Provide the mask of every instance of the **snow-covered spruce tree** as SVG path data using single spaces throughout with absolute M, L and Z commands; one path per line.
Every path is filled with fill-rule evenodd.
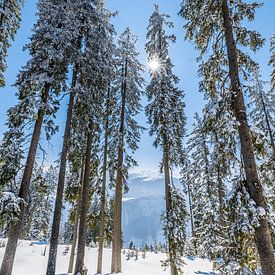
M 83 125 L 86 137 L 85 164 L 83 186 L 81 202 L 79 229 L 78 250 L 75 267 L 75 272 L 84 272 L 84 262 L 87 226 L 87 218 L 89 215 L 89 190 L 94 193 L 98 187 L 93 186 L 91 190 L 91 174 L 93 174 L 93 180 L 94 184 L 99 183 L 97 176 L 90 169 L 98 169 L 99 162 L 98 157 L 99 144 L 102 130 L 100 127 L 104 121 L 104 97 L 106 96 L 113 73 L 113 62 L 114 48 L 113 40 L 114 28 L 109 22 L 111 14 L 108 10 L 106 10 L 102 1 L 98 1 L 96 7 L 96 11 L 98 15 L 98 19 L 87 35 L 92 38 L 86 41 L 86 50 L 84 54 L 86 62 L 81 65 L 80 72 L 81 95 L 78 98 L 78 104 L 79 108 L 77 112 L 78 119 L 82 121 L 88 121 L 88 125 Z
M 20 214 L 20 204 L 23 203 L 22 199 L 18 198 L 16 193 L 18 180 L 17 175 L 22 167 L 21 161 L 22 161 L 24 153 L 23 152 L 23 145 L 25 141 L 25 136 L 22 127 L 18 128 L 13 127 L 13 123 L 12 119 L 9 119 L 8 125 L 10 129 L 5 133 L 3 139 L 0 144 L 0 160 L 1 158 L 0 167 L 0 227 L 2 232 L 7 231 L 10 223 L 16 222 Z
M 83 272 L 84 264 L 85 249 L 87 228 L 87 219 L 89 207 L 89 190 L 94 193 L 94 186 L 91 191 L 91 166 L 98 169 L 98 160 L 96 148 L 99 148 L 100 124 L 104 115 L 102 108 L 103 98 L 106 94 L 110 80 L 112 73 L 112 62 L 114 46 L 112 42 L 113 27 L 108 21 L 111 14 L 103 7 L 101 0 L 96 7 L 99 19 L 87 35 L 93 39 L 86 40 L 86 49 L 83 54 L 85 63 L 81 63 L 80 72 L 80 86 L 81 91 L 77 100 L 76 113 L 75 115 L 80 122 L 89 121 L 88 125 L 82 125 L 83 131 L 86 137 L 85 162 L 83 185 L 81 195 L 81 203 L 79 227 L 79 231 L 78 250 L 75 267 L 75 272 Z M 97 178 L 94 174 L 93 181 Z
M 229 227 L 227 231 L 227 236 L 223 250 L 223 261 L 220 269 L 223 274 L 239 274 L 243 275 L 250 274 L 262 274 L 257 272 L 259 264 L 257 249 L 253 236 L 255 230 L 254 225 L 259 223 L 259 220 L 265 211 L 258 208 L 250 197 L 240 176 L 233 179 L 233 186 L 226 203 L 227 207 Z
M 34 33 L 29 44 L 26 47 L 30 51 L 31 59 L 19 74 L 16 84 L 19 102 L 12 110 L 12 114 L 14 119 L 13 126 L 17 128 L 23 127 L 35 121 L 27 156 L 19 191 L 18 197 L 27 202 L 27 197 L 38 144 L 42 127 L 44 125 L 48 137 L 56 131 L 54 124 L 52 119 L 57 109 L 56 102 L 56 97 L 62 90 L 65 85 L 67 64 L 66 55 L 64 55 L 66 44 L 64 40 L 65 35 L 62 28 L 66 25 L 66 19 L 63 6 L 62 1 L 57 4 L 52 1 L 38 1 L 38 21 L 34 28 Z M 20 206 L 20 215 L 16 223 L 11 224 L 9 231 L 9 237 L 2 264 L 0 274 L 11 275 L 17 243 L 23 222 L 25 205 L 23 202 Z
M 273 99 L 274 102 L 274 96 L 273 97 L 272 96 L 274 94 L 275 88 L 275 33 L 271 38 L 270 45 L 271 59 L 270 57 L 269 65 L 273 68 L 271 73 L 270 88 L 270 92 L 269 90 L 268 95 L 269 97 L 270 95 Z M 275 198 L 274 191 L 275 193 L 274 183 L 275 181 L 274 176 L 274 171 L 272 167 L 274 167 L 274 154 L 271 162 L 270 163 L 271 165 L 267 168 L 269 168 L 268 171 L 265 171 L 265 169 L 262 169 L 262 174 L 265 174 L 265 178 L 268 178 L 268 174 L 271 179 L 270 183 L 271 182 L 273 182 L 273 185 L 270 185 L 271 194 L 273 193 L 274 194 L 270 196 L 272 200 L 270 201 L 272 205 L 273 209 L 275 209 L 275 203 L 274 196 Z M 274 125 L 275 125 L 274 121 L 272 121 L 273 123 L 271 127 L 272 129 L 273 137 L 274 139 Z M 275 238 L 275 231 L 273 235 L 273 241 Z M 273 106 L 273 114 L 274 112 L 274 104 Z M 267 191 L 267 194 L 270 194 L 270 192 Z M 266 168 L 264 167 L 266 166 L 262 165 L 263 168 Z
M 250 210 L 251 203 L 247 198 L 247 191 L 245 190 L 243 178 L 243 169 L 242 164 L 239 160 L 237 154 L 238 141 L 237 140 L 237 124 L 233 115 L 228 101 L 225 97 L 212 95 L 207 98 L 208 102 L 204 109 L 204 126 L 209 136 L 210 154 L 210 159 L 211 179 L 218 188 L 219 202 L 219 224 L 219 229 L 222 242 L 219 243 L 219 255 L 224 260 L 220 270 L 226 274 L 246 274 L 255 270 L 258 264 L 258 258 L 256 254 L 256 248 L 253 237 L 253 230 L 247 230 L 248 228 L 253 229 L 253 225 L 255 225 L 255 221 L 251 220 L 254 214 Z M 229 196 L 225 196 L 225 185 L 231 186 L 232 177 L 234 177 L 232 189 Z M 258 215 L 257 211 L 254 216 Z M 239 175 L 236 180 L 236 175 Z
M 275 101 L 272 88 L 268 93 L 264 89 L 265 83 L 261 80 L 261 76 L 258 68 L 256 68 L 253 77 L 255 80 L 253 85 L 249 87 L 249 92 L 250 102 L 249 106 L 251 110 L 250 116 L 253 123 L 253 131 L 255 127 L 256 133 L 254 134 L 261 134 L 256 132 L 258 130 L 262 131 L 261 136 L 267 140 L 268 145 L 270 153 L 266 152 L 270 159 L 275 158 L 274 128 L 275 122 L 273 116 L 275 109 Z
M 64 191 L 66 170 L 67 156 L 70 144 L 71 134 L 72 119 L 76 94 L 78 93 L 81 85 L 80 82 L 80 76 L 81 64 L 85 64 L 85 55 L 82 53 L 86 51 L 87 45 L 92 38 L 90 35 L 93 27 L 97 19 L 95 8 L 95 0 L 88 0 L 82 1 L 78 1 L 68 1 L 66 6 L 69 22 L 67 28 L 71 32 L 68 38 L 70 45 L 70 52 L 71 56 L 70 61 L 73 68 L 72 71 L 72 75 L 68 107 L 64 132 L 62 148 L 60 159 L 60 164 L 58 184 L 55 204 L 53 221 L 51 234 L 49 255 L 47 269 L 47 275 L 51 275 L 55 274 L 56 258 L 60 226 L 63 196 Z
M 157 5 L 155 5 L 155 9 L 149 21 L 146 48 L 149 60 L 149 64 L 157 64 L 157 66 L 151 66 L 151 81 L 147 88 L 147 95 L 149 100 L 149 104 L 146 108 L 146 112 L 150 125 L 150 134 L 155 136 L 154 146 L 161 148 L 163 155 L 161 166 L 165 177 L 166 209 L 167 221 L 171 221 L 172 218 L 177 216 L 176 209 L 173 209 L 173 201 L 171 189 L 171 176 L 170 172 L 174 166 L 180 165 L 184 157 L 184 152 L 182 144 L 182 140 L 185 134 L 185 126 L 186 120 L 184 112 L 183 92 L 177 88 L 179 80 L 172 72 L 173 65 L 169 56 L 168 48 L 170 43 L 175 41 L 175 36 L 166 34 L 165 27 L 171 27 L 174 25 L 166 19 L 170 17 L 165 14 L 161 14 Z M 177 237 L 173 235 L 173 232 L 168 232 L 167 240 L 169 251 L 169 259 L 171 267 L 171 274 L 176 275 L 180 269 L 180 266 L 177 266 L 178 260 L 173 256 L 178 256 L 178 252 L 180 253 L 184 244 L 184 240 L 179 243 Z
M 209 136 L 209 154 L 209 169 L 211 172 L 211 178 L 212 184 L 216 186 L 218 191 L 219 205 L 219 215 L 220 225 L 223 226 L 226 221 L 225 200 L 227 189 L 226 185 L 230 179 L 232 172 L 232 168 L 233 166 L 236 172 L 238 166 L 240 168 L 240 162 L 237 155 L 237 147 L 238 143 L 237 138 L 237 124 L 228 101 L 226 97 L 223 97 L 223 91 L 221 95 L 217 94 L 213 94 L 205 98 L 208 101 L 203 110 L 203 130 L 207 136 Z
M 134 117 L 140 112 L 141 108 L 142 85 L 144 81 L 141 75 L 143 71 L 143 67 L 138 59 L 139 54 L 136 50 L 137 37 L 127 28 L 121 35 L 118 42 L 117 57 L 118 70 L 116 79 L 114 85 L 119 94 L 118 97 L 116 122 L 114 122 L 114 128 L 110 141 L 110 152 L 117 157 L 115 158 L 111 156 L 112 159 L 116 159 L 115 167 L 116 167 L 115 193 L 114 214 L 114 226 L 112 248 L 112 256 L 111 273 L 117 273 L 121 272 L 121 259 L 122 235 L 121 226 L 122 204 L 122 195 L 128 175 L 128 169 L 136 163 L 131 154 L 137 150 L 140 137 L 140 131 L 144 128 L 140 127 Z
M 109 150 L 109 143 L 110 137 L 114 128 L 113 122 L 112 118 L 115 117 L 116 103 L 116 97 L 117 93 L 115 89 L 111 85 L 109 82 L 107 88 L 107 93 L 105 93 L 105 97 L 103 103 L 104 112 L 102 129 L 103 127 L 104 140 L 102 156 L 103 159 L 100 168 L 100 179 L 102 183 L 100 190 L 101 195 L 100 206 L 100 213 L 99 220 L 100 218 L 99 233 L 99 247 L 98 254 L 97 273 L 102 274 L 103 250 L 105 237 L 106 221 L 106 204 L 107 196 L 106 198 L 107 180 L 107 172 L 110 170 L 114 171 L 115 168 L 109 166 L 115 163 L 115 161 L 110 161 Z
M 24 157 L 23 148 L 24 141 L 25 143 L 24 127 L 20 126 L 18 127 L 14 125 L 12 107 L 8 112 L 8 116 L 9 120 L 7 124 L 9 129 L 4 135 L 3 139 L 0 144 L 0 155 L 1 159 L 0 166 L 0 192 L 11 191 L 16 192 L 16 176 L 22 167 L 21 162 Z
M 113 82 L 116 76 L 116 62 L 115 58 L 116 54 L 116 48 L 113 39 L 115 32 L 113 25 L 110 22 L 111 17 L 115 15 L 105 8 L 105 1 L 101 0 L 97 2 L 97 10 L 101 19 L 98 24 L 95 31 L 97 33 L 96 38 L 97 43 L 95 50 L 97 55 L 101 56 L 101 63 L 99 66 L 101 69 L 98 76 L 102 87 L 98 87 L 101 91 L 102 117 L 101 121 L 102 137 L 102 150 L 101 148 L 102 160 L 99 169 L 99 180 L 98 185 L 102 185 L 97 187 L 99 193 L 100 199 L 99 225 L 98 229 L 99 233 L 98 240 L 99 246 L 98 250 L 97 273 L 102 274 L 103 251 L 105 230 L 106 227 L 105 222 L 107 173 L 109 168 L 109 164 L 115 162 L 109 161 L 109 141 L 111 133 L 114 128 L 113 122 L 113 118 L 115 118 L 117 99 L 117 91 L 113 86 Z M 99 52 L 97 48 L 101 50 Z
M 98 151 L 100 139 L 100 129 L 99 125 L 100 117 L 100 112 L 95 112 L 95 110 L 100 110 L 98 102 L 99 98 L 94 96 L 97 92 L 97 86 L 92 84 L 90 81 L 87 81 L 86 92 L 85 90 L 78 100 L 80 100 L 82 105 L 79 110 L 76 106 L 75 112 L 79 115 L 79 119 L 81 119 L 85 124 L 88 120 L 88 124 L 83 125 L 83 130 L 86 135 L 86 139 L 85 158 L 84 167 L 83 182 L 81 190 L 81 206 L 79 214 L 79 230 L 77 248 L 77 254 L 75 266 L 75 273 L 84 274 L 84 263 L 86 239 L 87 225 L 87 221 L 88 213 L 90 202 L 90 197 L 94 192 L 94 185 L 97 180 L 99 159 L 98 158 Z M 92 87 L 90 91 L 88 87 Z M 88 75 L 89 70 L 87 70 Z
M 36 164 L 34 168 L 33 174 L 30 187 L 24 220 L 24 225 L 22 233 L 20 238 L 31 240 L 40 240 L 47 241 L 49 237 L 49 228 L 50 218 L 52 213 L 52 209 L 53 197 L 55 192 L 55 188 L 57 180 L 57 172 L 55 167 L 51 166 L 46 171 L 44 166 Z
M 164 235 L 165 235 L 167 239 L 172 238 L 169 236 L 173 236 L 173 241 L 170 242 L 169 251 L 170 258 L 173 259 L 173 263 L 178 267 L 178 271 L 181 271 L 181 267 L 184 265 L 183 256 L 185 252 L 185 244 L 186 236 L 185 232 L 186 224 L 188 216 L 186 204 L 185 196 L 180 189 L 172 185 L 170 189 L 171 195 L 171 202 L 170 209 L 162 214 Z M 161 264 L 165 267 L 169 265 L 170 260 L 169 259 Z M 178 245 L 182 243 L 184 245 Z
M 86 239 L 87 243 L 91 246 L 95 246 L 98 240 L 99 234 L 99 224 L 98 222 L 100 214 L 100 203 L 99 188 L 98 190 L 99 185 L 97 184 L 101 181 L 98 181 L 95 185 L 95 192 L 93 192 L 93 195 L 91 201 L 91 205 L 90 205 L 87 217 L 87 222 Z
M 107 247 L 111 247 L 113 236 L 113 228 L 114 222 L 113 224 L 114 212 L 114 197 L 111 195 L 107 194 L 106 199 L 106 206 L 105 225 L 105 239 Z
M 260 179 L 266 190 L 267 198 L 268 203 L 275 205 L 274 194 L 274 187 L 275 175 L 274 171 L 275 151 L 274 137 L 275 131 L 275 121 L 273 117 L 275 110 L 275 98 L 273 94 L 274 90 L 265 91 L 266 83 L 262 80 L 257 67 L 251 81 L 252 85 L 248 87 L 249 91 L 250 101 L 249 105 L 250 113 L 251 120 L 253 124 L 252 131 L 253 142 L 257 159 L 257 164 L 259 168 L 259 175 Z
M 190 222 L 191 232 L 191 236 L 186 236 L 187 239 L 185 249 L 187 255 L 193 255 L 193 256 L 197 254 L 194 239 L 195 241 L 195 234 L 194 217 L 193 208 L 194 210 L 193 199 L 193 191 L 192 184 L 191 169 L 192 165 L 191 164 L 190 157 L 187 153 L 185 156 L 185 160 L 182 166 L 181 171 L 181 181 L 183 186 L 183 190 L 187 197 L 188 201 L 188 213 Z
M 14 40 L 17 31 L 20 25 L 21 21 L 21 11 L 24 1 L 25 0 L 2 0 L 0 4 L 0 87 L 5 86 L 5 81 L 4 74 L 6 67 L 6 60 L 8 48 L 10 47 L 10 40 Z
M 197 49 L 200 51 L 200 60 L 207 53 L 207 60 L 201 64 L 200 71 L 203 79 L 202 84 L 206 88 L 205 93 L 214 93 L 217 91 L 216 86 L 218 82 L 229 89 L 227 89 L 232 106 L 232 111 L 238 123 L 238 132 L 241 148 L 241 152 L 244 165 L 246 179 L 245 183 L 250 196 L 255 202 L 257 206 L 266 208 L 266 203 L 263 192 L 263 188 L 258 176 L 253 145 L 251 131 L 248 122 L 246 108 L 243 95 L 243 87 L 241 83 L 241 79 L 245 81 L 247 79 L 246 75 L 255 65 L 249 56 L 240 50 L 241 48 L 247 47 L 254 51 L 260 48 L 263 44 L 263 40 L 258 32 L 249 30 L 242 24 L 245 19 L 251 21 L 254 19 L 256 9 L 261 5 L 255 2 L 249 3 L 242 1 L 232 1 L 224 0 L 215 2 L 213 1 L 201 1 L 182 1 L 180 14 L 188 21 L 185 27 L 187 31 L 187 38 L 195 41 Z M 263 274 L 272 274 L 275 269 L 275 261 L 267 217 L 263 216 L 259 225 L 255 229 L 255 235 Z
M 197 241 L 197 226 L 196 219 L 199 215 L 198 213 L 202 206 L 197 204 L 201 202 L 199 201 L 196 195 L 198 192 L 198 185 L 196 179 L 196 168 L 195 163 L 191 161 L 191 156 L 188 154 L 185 155 L 186 159 L 184 164 L 181 170 L 181 178 L 183 185 L 183 189 L 187 196 L 188 200 L 188 208 L 189 206 L 188 212 L 190 220 L 191 232 L 191 236 L 187 235 L 185 245 L 185 254 L 194 256 L 198 256 Z
M 220 222 L 218 186 L 214 180 L 213 171 L 211 168 L 210 157 L 209 134 L 208 134 L 203 120 L 199 116 L 198 114 L 195 114 L 195 124 L 188 143 L 188 150 L 190 153 L 192 161 L 188 172 L 191 178 L 193 198 L 192 199 L 194 207 L 193 211 L 194 215 L 195 233 L 196 231 L 195 240 L 195 244 L 199 255 L 213 259 L 219 254 L 223 238 L 221 234 L 222 230 Z
M 65 196 L 65 200 L 72 205 L 71 218 L 70 220 L 73 227 L 72 234 L 72 244 L 68 269 L 68 273 L 73 273 L 74 262 L 77 242 L 79 222 L 79 215 L 81 204 L 81 198 L 83 182 L 84 172 L 84 158 L 86 141 L 85 138 L 85 134 L 80 129 L 82 122 L 74 115 L 72 119 L 72 129 L 70 146 L 68 155 L 69 167 L 69 173 L 66 177 L 67 184 L 66 185 Z

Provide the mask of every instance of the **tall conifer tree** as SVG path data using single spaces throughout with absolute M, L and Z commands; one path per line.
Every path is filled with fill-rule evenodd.
M 3 0 L 0 4 L 0 87 L 5 85 L 5 79 L 3 74 L 6 68 L 6 62 L 7 52 L 10 45 L 10 40 L 14 40 L 17 31 L 20 25 L 21 21 L 21 11 L 24 1 L 25 0 Z
M 68 61 L 65 55 L 59 53 L 66 53 L 65 47 L 67 46 L 64 40 L 65 35 L 63 27 L 66 25 L 66 13 L 64 13 L 64 7 L 61 2 L 57 4 L 53 1 L 46 2 L 38 1 L 38 21 L 35 26 L 33 35 L 30 44 L 27 45 L 31 55 L 31 59 L 19 74 L 16 85 L 19 91 L 18 94 L 19 102 L 15 107 L 11 109 L 9 118 L 11 127 L 10 132 L 16 133 L 15 129 L 21 129 L 25 126 L 34 121 L 33 131 L 21 182 L 18 197 L 26 202 L 37 149 L 42 127 L 44 125 L 49 138 L 56 130 L 52 119 L 57 109 L 56 100 L 56 96 L 59 95 L 65 85 Z M 17 222 L 10 225 L 8 242 L 6 248 L 1 268 L 0 274 L 11 275 L 17 244 L 24 218 L 25 203 L 20 204 L 20 214 Z M 4 168 L 9 164 L 4 164 Z
M 201 86 L 202 90 L 206 93 L 215 93 L 225 87 L 227 87 L 227 93 L 225 99 L 229 100 L 232 107 L 232 111 L 238 123 L 238 134 L 241 147 L 241 151 L 245 174 L 246 178 L 243 182 L 251 198 L 256 203 L 257 207 L 266 209 L 266 202 L 263 191 L 263 188 L 258 176 L 252 139 L 251 130 L 248 123 L 247 113 L 243 93 L 243 86 L 240 79 L 246 80 L 246 73 L 253 68 L 255 64 L 248 55 L 241 51 L 241 47 L 247 47 L 254 51 L 258 50 L 263 45 L 263 40 L 258 32 L 247 29 L 242 23 L 245 19 L 251 21 L 254 19 L 256 10 L 261 5 L 255 2 L 249 4 L 244 1 L 233 1 L 224 0 L 216 2 L 210 1 L 183 1 L 180 13 L 187 21 L 185 27 L 187 31 L 187 38 L 196 42 L 196 46 L 200 53 L 200 61 L 207 52 L 208 59 L 201 64 L 200 71 L 203 78 Z M 255 226 L 255 235 L 263 274 L 270 274 L 274 273 L 275 267 L 275 261 L 268 222 L 267 216 L 262 216 L 259 225 Z M 217 86 L 222 87 L 217 90 Z
M 112 256 L 111 273 L 117 273 L 121 272 L 121 260 L 122 234 L 121 227 L 122 205 L 122 195 L 128 175 L 128 168 L 136 164 L 136 163 L 129 153 L 134 152 L 138 149 L 138 143 L 140 139 L 140 131 L 143 127 L 140 127 L 134 117 L 141 111 L 141 104 L 142 86 L 144 81 L 141 75 L 143 68 L 138 59 L 138 53 L 136 50 L 137 37 L 127 28 L 121 35 L 118 42 L 117 57 L 118 70 L 116 80 L 114 84 L 116 89 L 119 93 L 118 98 L 118 104 L 116 120 L 114 124 L 115 129 L 112 133 L 110 151 L 114 154 L 115 158 L 111 156 L 111 159 L 116 159 L 115 165 L 116 169 L 115 192 L 114 217 L 114 226 L 112 248 Z
M 165 179 L 166 213 L 166 221 L 169 222 L 177 217 L 176 209 L 173 208 L 174 204 L 173 202 L 175 198 L 173 198 L 174 192 L 172 192 L 171 171 L 174 167 L 183 163 L 184 153 L 182 142 L 185 132 L 185 124 L 186 120 L 184 112 L 183 93 L 178 87 L 179 79 L 172 72 L 173 65 L 169 56 L 168 48 L 170 43 L 175 41 L 175 36 L 166 34 L 165 27 L 173 27 L 172 23 L 168 21 L 169 16 L 165 14 L 161 14 L 157 5 L 155 5 L 155 9 L 149 21 L 146 49 L 149 59 L 149 65 L 151 69 L 151 81 L 147 88 L 147 95 L 149 100 L 149 104 L 146 108 L 146 113 L 148 117 L 150 125 L 150 134 L 155 136 L 154 145 L 157 148 L 161 148 L 163 154 L 161 166 Z M 178 261 L 176 257 L 178 252 L 182 251 L 182 245 L 184 245 L 184 239 L 180 243 L 167 224 L 169 230 L 166 231 L 169 253 L 169 259 L 171 267 L 171 274 L 174 275 L 180 271 L 180 265 L 177 265 Z
M 49 255 L 47 269 L 47 275 L 54 275 L 56 266 L 56 258 L 58 243 L 62 208 L 65 183 L 66 169 L 68 151 L 70 146 L 72 121 L 74 109 L 75 99 L 81 88 L 81 66 L 88 62 L 87 55 L 85 55 L 91 39 L 91 31 L 97 19 L 95 8 L 95 0 L 86 0 L 84 1 L 68 1 L 66 6 L 69 20 L 67 27 L 68 30 L 71 30 L 71 34 L 68 36 L 70 44 L 70 51 L 71 55 L 70 62 L 72 65 L 72 76 L 69 97 L 69 102 L 67 112 L 61 155 L 60 160 L 59 175 L 57 191 L 52 228 L 51 234 Z

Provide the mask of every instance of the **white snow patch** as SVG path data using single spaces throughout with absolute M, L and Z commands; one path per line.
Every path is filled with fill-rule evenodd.
M 46 270 L 47 262 L 47 256 L 49 247 L 44 245 L 31 245 L 31 242 L 27 241 L 19 241 L 12 275 L 44 275 Z M 147 252 L 145 260 L 142 257 L 142 253 L 139 254 L 139 258 L 137 261 L 133 259 L 127 261 L 125 255 L 122 255 L 122 265 L 123 271 L 122 275 L 170 275 L 170 269 L 168 268 L 164 271 L 161 265 L 160 261 L 166 259 L 165 254 L 158 254 Z M 184 275 L 207 274 L 212 274 L 212 264 L 210 261 L 198 258 L 185 258 L 186 265 L 184 271 Z M 61 275 L 61 274 L 65 275 L 67 271 L 70 253 L 66 253 L 66 246 L 61 244 L 58 248 L 57 267 L 56 274 Z M 97 248 L 87 248 L 86 251 L 85 264 L 88 269 L 88 275 L 93 275 L 96 273 L 97 255 Z M 110 274 L 111 258 L 111 249 L 104 249 L 103 274 Z M 4 248 L 0 248 L 0 260 L 1 262 L 4 252 Z M 46 256 L 42 256 L 46 247 Z
M 136 199 L 134 198 L 123 198 L 122 201 L 125 202 Z

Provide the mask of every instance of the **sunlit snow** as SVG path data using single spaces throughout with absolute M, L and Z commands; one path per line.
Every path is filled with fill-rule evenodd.
M 12 275 L 44 275 L 46 270 L 47 262 L 48 246 L 42 245 L 31 245 L 31 241 L 19 241 L 18 248 L 16 254 L 15 262 Z M 138 260 L 133 259 L 127 260 L 126 255 L 122 255 L 122 264 L 123 272 L 121 275 L 170 275 L 170 268 L 164 271 L 161 265 L 161 260 L 165 260 L 166 258 L 165 254 L 160 253 L 156 254 L 152 252 L 147 252 L 144 260 L 142 257 L 142 252 L 140 252 Z M 185 258 L 186 265 L 184 268 L 184 275 L 207 274 L 215 274 L 212 270 L 212 264 L 210 261 L 198 258 Z M 66 275 L 69 261 L 70 252 L 70 248 L 65 245 L 60 245 L 58 248 L 57 267 L 56 272 L 57 275 Z M 88 269 L 88 275 L 93 275 L 96 273 L 97 253 L 97 248 L 87 248 L 86 251 L 85 262 Z M 104 275 L 110 275 L 111 255 L 111 249 L 104 249 L 103 272 Z M 0 248 L 0 262 L 2 259 L 5 248 Z M 42 256 L 46 248 L 46 256 Z

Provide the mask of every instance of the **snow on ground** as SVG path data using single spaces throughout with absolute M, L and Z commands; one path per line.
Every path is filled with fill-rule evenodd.
M 12 275 L 45 275 L 47 260 L 47 254 L 43 257 L 43 253 L 45 249 L 45 245 L 29 245 L 32 243 L 28 241 L 19 241 L 14 267 Z M 122 263 L 123 273 L 120 275 L 170 275 L 169 267 L 166 271 L 162 269 L 160 261 L 165 259 L 165 254 L 158 254 L 147 252 L 145 260 L 142 258 L 142 254 L 141 252 L 137 261 L 133 259 L 127 261 L 125 255 L 122 256 Z M 212 272 L 212 263 L 207 260 L 197 258 L 195 259 L 188 259 L 184 260 L 187 264 L 184 269 L 184 275 L 213 274 L 216 274 Z M 56 272 L 60 275 L 65 275 L 67 271 L 69 256 L 69 252 L 66 253 L 66 246 L 60 244 L 58 251 L 57 268 Z M 97 253 L 97 248 L 87 248 L 85 262 L 88 269 L 88 275 L 93 275 L 96 273 Z M 104 249 L 104 256 L 103 271 L 105 275 L 110 274 L 111 249 Z M 4 251 L 4 248 L 0 248 L 0 261 L 1 263 Z M 46 251 L 48 252 L 48 247 L 46 247 Z

